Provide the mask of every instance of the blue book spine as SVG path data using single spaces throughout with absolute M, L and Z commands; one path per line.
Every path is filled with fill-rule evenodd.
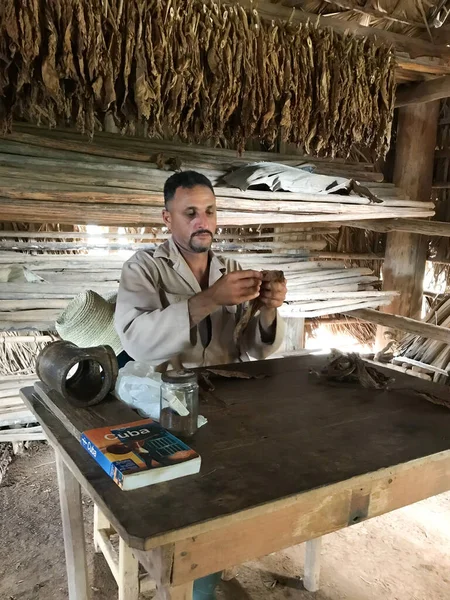
M 113 479 L 116 471 L 114 464 L 110 462 L 108 458 L 98 449 L 83 432 L 81 436 L 80 442 L 82 446 L 96 461 L 107 474 Z

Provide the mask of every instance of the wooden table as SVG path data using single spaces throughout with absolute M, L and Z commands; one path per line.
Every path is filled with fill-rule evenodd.
M 192 581 L 200 577 L 323 535 L 410 504 L 450 489 L 450 410 L 426 401 L 417 390 L 449 398 L 449 389 L 398 373 L 392 391 L 366 390 L 356 384 L 329 383 L 308 372 L 311 368 L 317 371 L 325 364 L 325 357 L 303 357 L 247 363 L 236 368 L 251 374 L 266 374 L 266 378 L 245 380 L 215 379 L 216 391 L 207 393 L 200 410 L 210 421 L 196 435 L 192 445 L 203 456 L 200 474 L 129 492 L 122 492 L 81 447 L 75 437 L 29 388 L 22 391 L 24 399 L 43 427 L 57 454 L 70 594 L 71 600 L 83 600 L 88 597 L 79 485 L 85 489 L 108 521 L 157 582 L 160 598 L 167 600 L 189 600 L 192 596 Z M 119 424 L 130 409 L 121 404 L 107 402 L 96 407 L 106 423 Z M 76 431 L 92 414 L 83 409 L 64 409 L 65 417 Z

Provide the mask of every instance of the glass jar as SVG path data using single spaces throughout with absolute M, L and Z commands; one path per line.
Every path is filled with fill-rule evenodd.
M 160 397 L 160 425 L 175 435 L 182 437 L 190 437 L 196 433 L 198 425 L 198 389 L 197 376 L 193 371 L 180 370 L 176 371 L 169 371 L 163 374 L 161 378 L 162 383 Z

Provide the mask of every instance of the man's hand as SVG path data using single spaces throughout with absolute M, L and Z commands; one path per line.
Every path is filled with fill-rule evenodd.
M 232 272 L 219 279 L 214 285 L 200 293 L 190 298 L 188 302 L 190 325 L 192 327 L 196 325 L 220 306 L 228 306 L 237 305 L 254 299 L 259 296 L 262 279 L 262 272 L 250 270 Z
M 287 292 L 286 280 L 280 282 L 262 282 L 260 290 L 260 294 L 259 299 L 264 308 L 270 309 L 274 309 L 278 308 L 282 305 L 285 300 Z
M 233 271 L 224 276 L 215 283 L 209 290 L 209 292 L 214 303 L 219 306 L 228 306 L 237 305 L 254 299 L 259 296 L 262 283 L 262 272 L 251 270 Z
M 277 310 L 283 303 L 286 297 L 287 289 L 286 280 L 279 282 L 262 282 L 260 290 L 259 302 L 262 305 L 260 311 L 260 324 L 263 341 L 267 343 L 273 343 L 275 336 L 275 322 L 277 314 Z

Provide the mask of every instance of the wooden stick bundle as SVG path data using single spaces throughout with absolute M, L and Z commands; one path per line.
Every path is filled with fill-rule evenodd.
M 282 307 L 281 314 L 291 317 L 314 317 L 362 308 L 375 307 L 391 303 L 394 293 L 377 291 L 373 287 L 378 281 L 367 268 L 345 268 L 343 263 L 338 261 L 308 261 L 305 254 L 298 257 L 235 253 L 228 252 L 227 256 L 232 256 L 241 261 L 243 267 L 261 268 L 265 261 L 269 270 L 279 269 L 284 271 L 288 286 L 287 304 Z M 22 330 L 33 328 L 45 331 L 54 329 L 54 322 L 60 311 L 73 296 L 87 289 L 91 289 L 101 294 L 117 291 L 120 272 L 118 261 L 112 261 L 115 268 L 95 267 L 96 263 L 82 262 L 81 257 L 46 256 L 28 257 L 31 261 L 25 263 L 30 270 L 36 270 L 45 281 L 41 283 L 0 283 L 0 298 L 2 305 L 0 316 L 0 329 L 15 329 Z M 60 265 L 64 265 L 64 272 L 60 272 Z M 94 266 L 92 271 L 88 270 L 90 264 Z
M 450 333 L 448 338 L 437 339 L 427 338 L 420 335 L 408 334 L 403 339 L 400 344 L 397 354 L 396 360 L 397 364 L 401 364 L 406 369 L 421 373 L 428 373 L 432 372 L 433 381 L 440 383 L 448 383 L 448 373 L 450 370 Z M 429 311 L 424 320 L 424 324 L 441 327 L 443 333 L 450 328 L 450 298 L 446 297 L 434 306 L 434 308 Z
M 107 134 L 89 145 L 81 142 L 81 138 L 70 132 L 58 131 L 49 132 L 32 128 L 32 133 L 18 133 L 0 140 L 0 212 L 4 220 L 29 222 L 88 223 L 127 226 L 162 226 L 163 188 L 165 181 L 175 168 L 195 168 L 209 177 L 216 187 L 219 226 L 239 226 L 358 221 L 413 217 L 419 218 L 433 215 L 434 204 L 410 200 L 400 189 L 384 184 L 369 183 L 366 188 L 380 200 L 375 204 L 365 196 L 295 193 L 248 190 L 244 191 L 222 185 L 221 179 L 228 169 L 256 159 L 284 161 L 288 164 L 300 164 L 304 158 L 267 153 L 247 153 L 246 158 L 236 156 L 236 152 L 143 140 L 124 140 Z M 361 182 L 370 178 L 370 171 L 358 165 L 359 173 L 355 172 L 355 166 L 337 162 L 333 174 L 338 175 L 339 168 L 348 169 L 347 177 L 361 176 Z M 322 171 L 331 164 L 318 161 Z

